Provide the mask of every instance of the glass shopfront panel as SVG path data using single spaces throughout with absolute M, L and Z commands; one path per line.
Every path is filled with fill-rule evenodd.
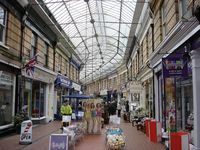
M 46 84 L 43 83 L 38 81 L 33 81 L 32 86 L 32 102 L 31 104 L 32 108 L 31 106 L 32 114 L 32 118 L 38 118 L 43 117 L 45 116 L 45 112 L 46 96 Z
M 21 82 L 25 84 L 22 85 L 24 85 L 22 93 L 23 93 L 22 96 L 22 111 L 28 116 L 30 116 L 31 112 L 30 113 L 30 109 L 29 105 L 30 107 L 31 98 L 31 94 L 32 90 L 31 92 L 32 86 L 32 81 L 29 79 L 30 80 L 26 79 L 28 80 L 21 79 L 23 80 L 25 80 Z
M 181 79 L 181 78 L 176 80 L 176 91 L 177 107 L 176 111 L 177 115 L 177 129 L 180 130 L 182 129 L 190 131 L 193 129 L 193 100 L 192 83 L 192 78 L 190 77 L 191 78 Z
M 13 101 L 14 97 L 13 98 L 14 92 L 14 75 L 6 72 L 4 71 L 0 71 L 0 126 L 7 125 L 12 123 L 12 118 L 14 110 L 12 109 L 14 109 L 13 105 Z
M 192 82 L 192 77 L 187 77 L 189 78 L 166 78 L 165 81 L 165 106 L 166 112 L 165 110 L 166 125 L 166 129 L 173 131 L 185 130 L 190 131 L 193 129 L 193 101 Z
M 165 117 L 166 125 L 166 129 L 173 131 L 177 130 L 176 129 L 176 101 L 175 84 L 175 78 L 165 78 L 165 105 L 164 103 L 165 111 Z

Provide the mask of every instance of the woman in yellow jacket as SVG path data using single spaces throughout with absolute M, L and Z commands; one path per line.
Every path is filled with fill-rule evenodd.
M 72 112 L 71 106 L 70 106 L 68 101 L 67 101 L 64 103 L 63 104 L 61 107 L 60 111 L 63 117 L 64 116 L 70 116 L 71 118 Z M 70 121 L 68 122 L 63 122 L 63 126 L 65 127 L 70 125 Z

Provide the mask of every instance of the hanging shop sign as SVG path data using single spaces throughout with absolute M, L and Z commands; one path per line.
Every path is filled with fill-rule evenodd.
M 58 74 L 54 83 L 56 87 L 57 86 L 61 86 L 65 87 L 70 88 L 72 87 L 72 83 L 71 80 L 66 77 L 59 74 Z
M 7 73 L 3 71 L 0 71 L 0 84 L 8 85 L 12 85 L 13 83 L 13 79 L 11 75 L 12 74 Z
M 74 90 L 79 91 L 81 91 L 81 85 L 78 84 L 74 82 L 72 82 L 72 88 L 74 88 Z
M 186 61 L 179 57 L 179 58 L 174 57 L 176 58 L 164 58 L 162 59 L 162 63 L 163 77 L 165 78 L 180 77 L 187 77 L 188 73 L 188 68 L 187 61 Z
M 104 89 L 100 91 L 100 95 L 107 95 L 107 89 Z
M 55 74 L 49 73 L 41 69 L 36 66 L 34 69 L 34 74 L 32 76 L 28 75 L 26 71 L 23 69 L 21 73 L 22 73 L 22 75 L 28 78 L 35 80 L 41 81 L 47 83 L 51 83 L 53 82 L 55 78 Z

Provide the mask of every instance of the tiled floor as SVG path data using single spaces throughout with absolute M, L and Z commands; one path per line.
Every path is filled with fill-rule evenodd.
M 48 150 L 49 145 L 49 135 L 53 133 L 60 133 L 60 122 L 55 121 L 45 125 L 41 125 L 37 127 L 33 128 L 33 143 L 29 145 L 19 145 L 19 135 L 9 135 L 0 139 L 0 150 L 22 150 L 20 149 L 29 150 Z M 139 131 L 134 127 L 132 127 L 130 123 L 122 123 L 120 126 L 123 130 L 125 134 L 126 138 L 126 150 L 163 150 L 165 149 L 163 145 L 158 143 L 153 143 L 151 142 L 146 138 L 145 134 Z M 75 147 L 76 150 L 106 150 L 105 135 L 103 131 L 101 135 L 91 135 L 85 136 L 83 140 L 77 143 Z

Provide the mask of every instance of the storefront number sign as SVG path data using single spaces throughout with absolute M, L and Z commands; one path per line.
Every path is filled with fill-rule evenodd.
M 68 138 L 67 134 L 51 134 L 49 144 L 49 150 L 68 150 Z
M 162 61 L 163 72 L 163 76 L 164 78 L 179 77 L 187 77 L 188 73 L 188 68 L 187 61 L 185 61 L 181 58 L 163 58 Z

